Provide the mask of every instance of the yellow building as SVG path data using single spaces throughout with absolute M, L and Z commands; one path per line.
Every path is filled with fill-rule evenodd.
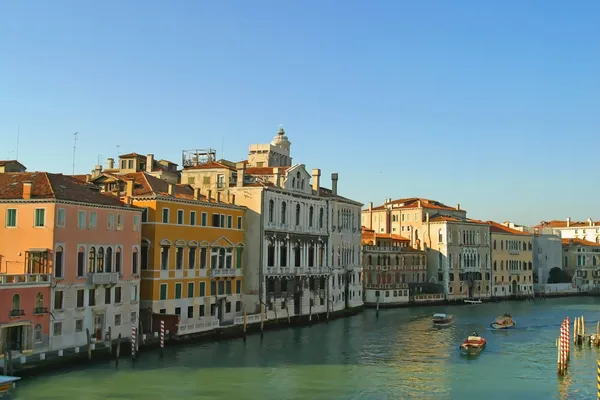
M 533 296 L 533 235 L 530 233 L 519 231 L 498 223 L 489 221 L 492 246 L 491 254 L 492 262 L 492 273 L 493 285 L 492 296 L 497 297 L 520 296 Z
M 221 201 L 221 195 L 212 201 L 188 185 L 176 185 L 142 172 L 121 175 L 105 174 L 94 179 L 94 184 L 102 186 L 104 181 L 114 189 L 116 178 L 127 189 L 120 194 L 131 199 L 132 204 L 145 209 L 142 216 L 140 315 L 149 325 L 151 314 L 177 314 L 180 318 L 178 334 L 190 334 L 233 323 L 235 318 L 242 315 L 243 268 L 244 262 L 244 224 L 245 208 L 234 204 Z

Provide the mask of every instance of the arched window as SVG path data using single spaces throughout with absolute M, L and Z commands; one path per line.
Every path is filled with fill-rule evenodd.
M 100 248 L 99 246 L 97 254 L 97 259 L 96 272 L 101 273 L 105 272 L 104 271 L 104 250 L 101 246 Z
M 38 292 L 36 296 L 36 306 L 35 304 L 36 309 L 39 309 L 44 307 L 43 298 L 43 294 L 40 292 Z
M 146 240 L 142 240 L 141 247 L 141 269 L 144 270 L 148 269 L 148 261 L 149 249 L 150 243 Z
M 36 343 L 42 342 L 43 338 L 42 326 L 41 324 L 37 324 L 35 327 L 34 338 Z
M 274 202 L 275 201 L 271 200 L 269 202 L 269 222 L 271 223 L 273 222 L 274 214 Z
M 220 248 L 219 251 L 219 269 L 223 269 L 225 266 L 225 256 L 226 252 L 225 248 Z
M 85 251 L 84 247 L 80 246 L 78 250 L 77 259 L 77 276 L 80 277 L 85 276 Z
M 94 247 L 90 247 L 89 251 L 88 264 L 88 272 L 91 273 L 95 273 L 96 271 L 96 251 Z
M 442 229 L 439 229 L 438 234 L 438 242 L 441 243 L 443 242 L 443 238 Z
M 309 211 L 309 227 L 313 227 L 314 210 L 313 206 L 310 206 Z
M 54 273 L 54 276 L 58 278 L 62 278 L 63 277 L 64 267 L 63 248 L 62 246 L 58 246 L 55 251 Z
M 109 247 L 106 249 L 105 258 L 105 265 L 104 263 L 105 271 L 108 272 L 113 272 L 112 269 L 112 249 L 113 248 Z
M 319 215 L 319 228 L 322 229 L 324 224 L 324 212 L 323 208 L 320 208 Z
M 281 207 L 281 223 L 284 224 L 286 223 L 286 214 L 287 210 L 286 209 L 287 207 L 286 202 L 282 202 Z
M 300 209 L 300 204 L 297 204 L 296 207 L 295 219 L 295 223 L 296 225 L 300 225 L 300 213 L 301 207 Z
M 115 265 L 114 271 L 120 273 L 121 273 L 122 255 L 121 248 L 117 247 L 115 251 L 115 261 L 114 265 Z M 136 266 L 132 266 L 133 270 L 137 270 L 137 264 Z M 137 252 L 137 249 L 134 250 Z M 133 261 L 133 256 L 132 259 Z
M 21 308 L 20 307 L 20 295 L 18 294 L 14 294 L 12 297 L 12 310 L 15 312 L 20 312 Z M 15 316 L 21 315 L 19 314 L 15 314 Z

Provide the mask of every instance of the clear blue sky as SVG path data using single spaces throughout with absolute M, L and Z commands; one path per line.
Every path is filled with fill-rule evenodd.
M 89 172 L 98 161 L 127 152 L 151 153 L 180 163 L 182 149 L 211 147 L 232 161 L 245 158 L 249 143 L 267 143 L 282 123 L 289 135 L 295 161 L 322 169 L 327 186 L 331 172 L 340 173 L 340 193 L 366 203 L 391 198 L 421 196 L 463 206 L 473 218 L 533 223 L 551 218 L 599 219 L 598 148 L 600 137 L 600 1 L 345 1 L 138 1 L 24 0 L 0 2 L 0 158 L 15 158 L 17 125 L 21 132 L 18 158 L 30 169 L 72 173 L 73 132 L 80 132 L 76 155 L 76 173 Z

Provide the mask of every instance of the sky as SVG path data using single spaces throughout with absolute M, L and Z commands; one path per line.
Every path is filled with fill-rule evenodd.
M 292 144 L 294 162 L 321 169 L 323 185 L 329 187 L 331 172 L 339 173 L 339 193 L 365 203 L 381 204 L 385 198 L 424 197 L 455 205 L 459 202 L 472 218 L 531 224 L 550 219 L 600 219 L 597 158 L 600 132 L 600 1 L 561 1 L 394 1 L 314 0 L 294 1 L 110 0 L 0 1 L 0 159 L 19 159 L 31 171 L 73 173 L 89 173 L 98 161 L 105 166 L 107 158 L 134 151 L 181 163 L 181 150 L 212 148 L 222 157 L 235 161 L 246 158 L 249 144 L 270 142 L 282 123 Z

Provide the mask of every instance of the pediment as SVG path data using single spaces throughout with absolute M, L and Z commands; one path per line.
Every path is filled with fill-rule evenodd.
M 224 236 L 223 236 L 211 243 L 211 247 L 234 247 L 234 244 L 228 239 Z

